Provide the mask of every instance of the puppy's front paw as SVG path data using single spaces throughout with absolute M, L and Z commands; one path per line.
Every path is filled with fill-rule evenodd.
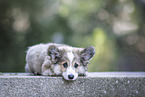
M 54 73 L 52 73 L 50 69 L 45 70 L 43 73 L 42 71 L 42 75 L 54 75 Z

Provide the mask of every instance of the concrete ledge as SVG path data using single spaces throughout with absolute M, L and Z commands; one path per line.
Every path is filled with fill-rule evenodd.
M 38 76 L 35 76 L 31 74 L 27 73 L 1 73 L 0 76 L 0 97 L 55 97 L 104 97 L 144 97 L 145 95 L 145 72 L 96 72 L 94 73 L 89 73 L 88 76 L 84 77 L 85 76 L 80 77 L 75 81 L 66 81 L 61 78 L 63 77 Z

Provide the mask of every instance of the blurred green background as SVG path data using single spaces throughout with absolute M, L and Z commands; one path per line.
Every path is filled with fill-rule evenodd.
M 24 72 L 25 61 L 25 57 L 26 53 L 28 47 L 40 43 L 49 43 L 47 42 L 64 43 L 72 46 L 81 47 L 85 47 L 91 45 L 95 46 L 96 50 L 96 54 L 89 65 L 89 71 L 145 71 L 145 0 L 0 0 L 0 72 Z

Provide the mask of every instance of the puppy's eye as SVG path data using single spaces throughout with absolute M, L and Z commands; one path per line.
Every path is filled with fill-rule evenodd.
M 65 68 L 69 67 L 68 66 L 67 62 L 63 64 L 63 67 Z
M 74 67 L 77 68 L 78 66 L 77 62 L 76 64 L 75 62 Z

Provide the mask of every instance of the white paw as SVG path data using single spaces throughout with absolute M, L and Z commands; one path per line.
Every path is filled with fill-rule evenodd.
M 50 71 L 52 70 L 48 69 L 43 72 L 42 71 L 42 75 L 55 75 Z

